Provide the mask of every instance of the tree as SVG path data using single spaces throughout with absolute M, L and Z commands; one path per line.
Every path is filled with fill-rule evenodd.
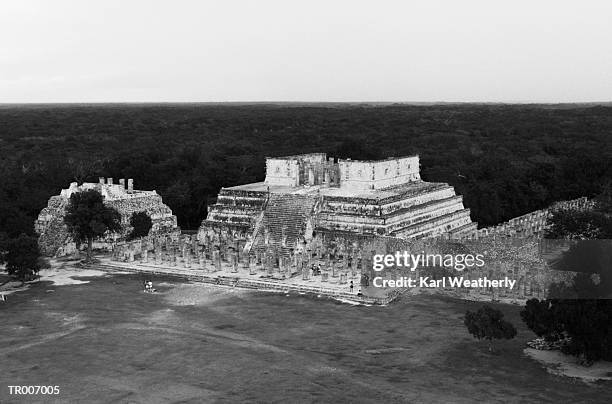
M 102 196 L 97 190 L 87 190 L 80 192 L 76 192 L 71 195 L 69 204 L 66 210 L 64 221 L 76 242 L 87 242 L 87 261 L 91 261 L 91 255 L 93 240 L 104 235 L 107 232 L 113 232 L 120 231 L 121 227 L 120 220 L 120 214 L 114 209 L 104 205 Z
M 128 239 L 131 240 L 147 236 L 152 227 L 152 221 L 150 216 L 146 212 L 142 211 L 143 212 L 135 212 L 131 214 L 130 220 L 130 224 L 133 229 L 128 236 Z
M 6 262 L 6 271 L 12 276 L 23 282 L 34 279 L 41 267 L 40 253 L 37 238 L 22 233 L 17 238 L 8 240 L 6 243 L 4 258 Z
M 549 228 L 546 230 L 545 237 L 552 239 L 561 239 L 565 238 L 572 239 L 601 239 L 612 238 L 612 218 L 602 211 L 590 210 L 583 211 L 572 209 L 561 209 L 553 212 L 551 216 L 547 221 Z
M 536 335 L 541 336 L 550 341 L 554 341 L 567 337 L 566 342 L 561 349 L 564 353 L 574 355 L 580 358 L 583 363 L 588 364 L 597 359 L 612 360 L 612 301 L 605 299 L 598 300 L 594 299 L 581 300 L 565 299 L 551 299 L 540 301 L 531 298 L 521 313 L 521 317 L 525 323 Z
M 488 340 L 488 348 L 490 352 L 493 350 L 492 339 L 511 339 L 515 337 L 517 333 L 516 329 L 510 322 L 503 320 L 504 316 L 502 312 L 487 305 L 485 305 L 476 312 L 467 311 L 465 315 L 464 323 L 467 328 L 469 333 L 479 340 L 484 339 Z
M 562 322 L 565 332 L 569 338 L 569 343 L 562 348 L 562 352 L 577 356 L 583 364 L 589 365 L 596 360 L 612 360 L 612 301 L 607 299 L 590 299 L 586 300 L 559 300 L 554 302 L 551 308 L 558 322 Z
M 555 269 L 578 271 L 571 284 L 559 283 L 552 284 L 549 291 L 548 299 L 541 301 L 532 298 L 521 313 L 522 320 L 533 332 L 550 340 L 556 340 L 566 337 L 566 343 L 561 347 L 562 352 L 578 356 L 585 365 L 599 359 L 612 360 L 612 299 L 612 257 L 609 240 L 581 240 L 570 247 L 556 264 Z M 609 185 L 598 198 L 596 208 L 585 212 L 568 210 L 555 212 L 548 222 L 552 225 L 547 235 L 559 238 L 579 239 L 600 238 L 610 238 L 612 234 L 612 208 Z
M 8 245 L 9 238 L 5 232 L 0 232 L 0 264 L 4 264 L 5 262 Z
M 537 336 L 542 337 L 549 341 L 557 341 L 562 335 L 562 327 L 557 321 L 551 309 L 551 302 L 544 300 L 539 300 L 535 298 L 527 300 L 525 307 L 520 313 L 520 315 L 523 321 Z
M 549 291 L 548 298 L 565 298 L 574 299 L 579 298 L 583 299 L 594 298 L 612 298 L 612 240 L 578 240 L 573 243 L 568 250 L 563 252 L 558 260 L 552 263 L 552 269 L 557 270 L 579 272 L 574 277 L 571 285 L 557 284 L 552 285 Z
M 369 144 L 367 138 L 346 138 L 339 144 L 336 147 L 330 154 L 330 155 L 342 158 L 349 158 L 357 160 L 375 160 L 381 158 L 381 154 L 376 144 Z
M 612 214 L 612 180 L 608 180 L 602 187 L 602 191 L 595 199 L 595 210 L 609 214 Z

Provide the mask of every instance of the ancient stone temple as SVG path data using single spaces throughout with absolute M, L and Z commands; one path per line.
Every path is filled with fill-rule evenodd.
M 313 236 L 318 233 L 331 233 L 337 238 L 345 234 L 349 240 L 358 235 L 391 237 L 409 240 L 437 237 L 458 236 L 475 232 L 477 225 L 470 220 L 470 211 L 463 206 L 462 196 L 456 194 L 453 187 L 447 184 L 422 181 L 420 177 L 419 156 L 413 156 L 375 161 L 362 161 L 327 158 L 324 152 L 283 157 L 266 158 L 266 181 L 221 189 L 216 204 L 210 207 L 207 218 L 203 221 L 198 233 L 198 240 L 204 244 L 224 244 L 219 240 L 242 240 L 241 252 L 255 254 L 273 253 L 278 259 L 313 247 Z
M 69 188 L 61 191 L 60 195 L 53 196 L 49 199 L 48 206 L 41 211 L 35 223 L 35 229 L 39 236 L 39 243 L 42 253 L 49 256 L 62 255 L 74 248 L 74 244 L 63 220 L 66 208 L 73 193 L 91 189 L 95 189 L 102 194 L 105 204 L 116 209 L 121 215 L 122 230 L 120 234 L 110 234 L 101 244 L 107 244 L 123 239 L 131 229 L 129 223 L 132 213 L 145 211 L 152 219 L 151 235 L 160 235 L 176 233 L 180 232 L 176 218 L 169 207 L 163 203 L 162 198 L 156 191 L 143 191 L 134 189 L 132 179 L 127 179 L 127 185 L 124 179 L 120 179 L 118 184 L 114 184 L 112 178 L 100 178 L 98 183 L 84 183 L 79 185 L 75 182 L 71 183 Z

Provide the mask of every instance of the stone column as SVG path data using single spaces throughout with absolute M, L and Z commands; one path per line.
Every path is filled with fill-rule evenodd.
M 274 275 L 274 257 L 272 252 L 267 252 L 265 258 L 265 268 L 270 276 Z
M 198 259 L 199 267 L 200 269 L 205 270 L 206 264 L 206 262 L 205 257 L 203 251 L 202 253 L 198 255 Z
M 219 250 L 214 250 L 213 253 L 213 263 L 216 271 L 220 271 L 221 269 L 221 259 Z
M 301 251 L 299 251 L 296 255 L 296 267 L 299 270 L 304 267 L 303 255 Z
M 191 268 L 191 254 L 188 250 L 184 259 L 183 258 L 184 262 L 184 267 L 187 268 Z
M 230 271 L 233 273 L 237 273 L 238 271 L 238 260 L 236 251 L 232 251 L 230 257 L 232 270 Z
M 355 277 L 359 270 L 360 260 L 360 259 L 357 253 L 356 253 L 353 258 L 351 269 L 351 278 L 355 278 Z
M 111 248 L 111 261 L 116 261 L 117 259 L 117 248 L 116 244 L 113 244 Z
M 160 260 L 162 264 L 167 263 L 169 264 L 170 260 L 169 259 L 170 250 L 166 250 L 160 249 Z
M 372 259 L 366 256 L 362 258 L 362 266 L 360 274 L 363 275 L 367 275 L 371 272 L 372 268 Z
M 241 258 L 241 253 L 244 246 L 244 241 L 240 239 L 236 239 L 235 242 L 235 250 L 237 258 L 238 263 L 239 262 Z
M 337 265 L 336 264 L 332 264 L 332 277 L 334 278 L 338 277 Z
M 135 250 L 133 245 L 131 244 L 129 245 L 128 254 L 128 262 L 134 262 L 135 258 Z
M 283 268 L 283 273 L 287 276 L 285 277 L 290 277 L 292 273 L 292 269 L 291 266 L 292 266 L 290 257 L 282 257 L 281 260 L 282 260 Z

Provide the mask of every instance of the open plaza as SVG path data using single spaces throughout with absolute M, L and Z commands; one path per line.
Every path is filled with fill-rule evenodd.
M 519 319 L 519 305 L 495 304 L 519 328 L 516 339 L 497 342 L 493 357 L 483 343 L 477 343 L 465 330 L 462 317 L 467 309 L 475 309 L 481 304 L 437 295 L 404 295 L 388 306 L 349 305 L 310 295 L 249 290 L 191 282 L 173 277 L 150 275 L 156 293 L 143 293 L 141 274 L 74 268 L 75 261 L 57 261 L 55 269 L 44 272 L 42 280 L 11 296 L 0 307 L 3 322 L 0 340 L 1 385 L 27 380 L 29 384 L 59 385 L 61 402 L 279 402 L 310 402 L 319 400 L 339 402 L 548 402 L 601 402 L 612 394 L 612 384 L 604 381 L 584 382 L 551 373 L 524 352 L 526 342 L 534 337 Z M 0 389 L 0 402 L 54 402 L 54 397 L 9 397 L 7 389 Z

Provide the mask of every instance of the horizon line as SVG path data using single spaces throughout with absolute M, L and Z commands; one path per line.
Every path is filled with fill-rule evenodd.
M 472 105 L 605 105 L 612 104 L 612 99 L 607 101 L 284 101 L 280 100 L 276 101 L 63 101 L 59 102 L 55 101 L 0 102 L 0 106 L 55 105 L 115 105 L 148 104 L 154 105 L 165 104 L 203 104 L 216 105 L 221 104 L 232 105 L 251 105 L 274 104 L 297 104 L 306 105 L 329 104 L 366 105 L 411 105 L 415 106 L 432 105 L 455 105 L 459 104 Z

